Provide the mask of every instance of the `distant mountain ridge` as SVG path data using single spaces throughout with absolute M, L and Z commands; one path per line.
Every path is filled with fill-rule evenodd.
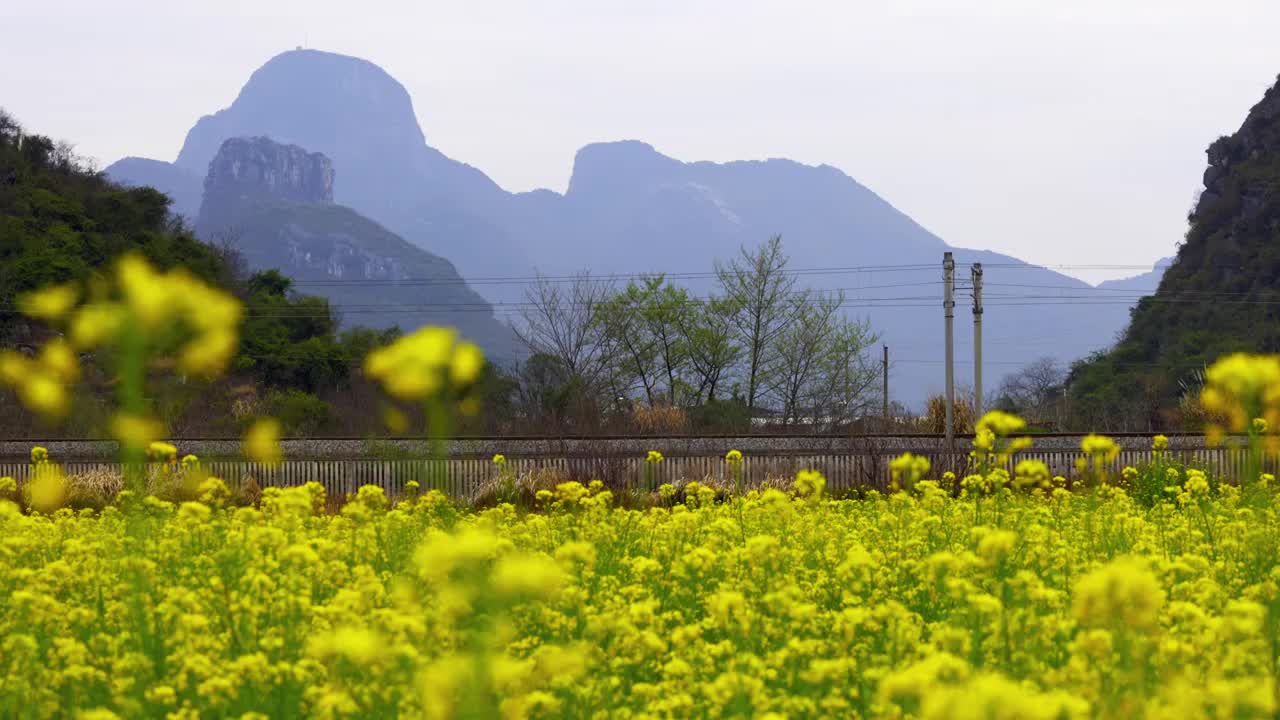
M 894 397 L 914 405 L 940 387 L 941 257 L 947 243 L 834 166 L 810 166 L 784 159 L 721 163 L 681 162 L 638 140 L 590 144 L 578 151 L 567 191 L 506 192 L 475 167 L 451 159 L 427 145 L 405 87 L 367 60 L 310 50 L 284 52 L 257 69 L 229 107 L 201 118 L 190 131 L 173 166 L 189 175 L 203 173 L 226 138 L 263 136 L 328 156 L 342 179 L 335 188 L 335 201 L 373 220 L 413 244 L 453 262 L 463 277 L 528 278 L 536 272 L 559 275 L 588 268 L 598 275 L 662 271 L 700 274 L 686 283 L 696 291 L 708 290 L 714 264 L 779 233 L 795 268 L 833 270 L 806 278 L 814 287 L 847 290 L 848 312 L 868 315 L 895 352 Z M 1100 294 L 1087 283 L 995 253 L 955 248 L 962 280 L 971 262 L 987 263 L 988 301 L 988 378 L 1049 353 L 1066 361 L 1109 345 L 1127 320 L 1124 305 L 1079 306 L 1075 300 Z M 519 303 L 520 281 L 486 286 L 489 301 Z M 957 357 L 969 357 L 963 324 L 957 335 Z M 1018 342 L 1026 328 L 1035 328 L 1036 342 Z M 156 182 L 170 182 L 154 166 L 146 168 Z M 115 176 L 127 169 L 113 165 L 107 171 Z
M 114 182 L 133 187 L 153 187 L 166 193 L 172 200 L 171 210 L 185 219 L 189 224 L 194 223 L 199 211 L 203 192 L 203 179 L 208 168 L 198 174 L 191 172 L 171 163 L 141 157 L 127 157 L 107 166 L 105 172 Z
M 196 227 L 201 237 L 222 239 L 236 246 L 254 270 L 277 268 L 297 282 L 303 291 L 329 298 L 346 324 L 411 329 L 427 323 L 455 325 L 461 333 L 480 343 L 494 359 L 512 358 L 514 339 L 508 328 L 495 319 L 490 305 L 466 286 L 449 262 L 413 245 L 356 212 L 333 202 L 336 172 L 330 160 L 322 154 L 262 137 L 226 139 L 210 164 Z
M 587 145 L 577 153 L 568 189 L 561 201 L 562 230 L 576 249 L 596 250 L 591 267 L 603 271 L 670 268 L 674 257 L 704 267 L 733 255 L 741 244 L 754 244 L 774 233 L 782 233 L 794 261 L 809 266 L 831 256 L 831 243 L 844 238 L 876 238 L 858 248 L 860 264 L 890 264 L 904 252 L 931 252 L 936 263 L 947 244 L 848 175 L 831 166 L 809 166 L 787 160 L 685 163 L 661 154 L 650 145 L 635 140 Z M 604 236 L 613 241 L 605 247 L 591 240 Z
M 447 256 L 467 274 L 484 267 L 489 275 L 509 273 L 527 266 L 527 260 L 494 217 L 498 206 L 506 202 L 507 194 L 479 170 L 448 158 L 427 145 L 408 94 L 403 85 L 374 64 L 364 60 L 312 50 L 296 50 L 277 55 L 253 73 L 231 106 L 200 118 L 188 133 L 174 165 L 202 177 L 225 138 L 263 136 L 325 154 L 344 176 L 335 200 L 378 222 L 426 250 Z
M 1172 265 L 1176 258 L 1172 256 L 1159 259 L 1154 264 L 1152 270 L 1132 276 L 1100 282 L 1096 287 L 1101 290 L 1116 291 L 1132 291 L 1146 295 L 1155 292 L 1166 270 Z

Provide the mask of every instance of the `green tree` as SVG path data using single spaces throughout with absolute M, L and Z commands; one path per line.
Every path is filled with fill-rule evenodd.
M 739 256 L 724 265 L 717 264 L 717 274 L 724 298 L 732 309 L 730 318 L 743 352 L 747 389 L 745 400 L 749 410 L 755 410 L 763 390 L 769 383 L 769 356 L 773 343 L 786 328 L 797 306 L 788 302 L 796 283 L 796 278 L 786 273 L 788 259 L 782 249 L 781 236 L 776 235 L 756 249 L 741 248 Z
M 804 401 L 811 398 L 821 379 L 825 352 L 830 344 L 837 325 L 839 309 L 844 295 L 812 295 L 804 293 L 788 298 L 790 320 L 778 333 L 770 350 L 769 390 L 778 400 L 785 423 L 794 422 L 803 409 Z
M 332 405 L 313 394 L 296 389 L 273 392 L 268 398 L 267 404 L 271 414 L 279 420 L 286 435 L 299 436 L 306 436 L 322 431 L 333 421 L 334 409 Z
M 608 360 L 608 383 L 616 394 L 629 394 L 638 386 L 648 404 L 652 405 L 659 390 L 659 342 L 646 319 L 646 307 L 651 301 L 652 288 L 648 282 L 637 283 L 634 279 L 622 290 L 611 294 L 600 306 L 599 319 L 603 341 L 611 350 L 604 355 Z
M 838 316 L 828 337 L 828 344 L 823 348 L 819 358 L 817 380 L 809 392 L 810 404 L 818 414 L 834 419 L 852 420 L 864 415 L 882 400 L 881 367 L 867 352 L 878 344 L 880 336 L 872 330 L 869 321 Z
M 685 375 L 690 365 L 689 344 L 684 332 L 688 316 L 695 311 L 696 305 L 686 290 L 667 281 L 662 274 L 642 276 L 608 298 L 602 305 L 600 316 L 606 343 L 625 389 L 638 384 L 649 406 L 661 400 L 672 406 L 684 404 L 689 384 Z
M 569 417 L 581 394 L 580 381 L 559 357 L 546 353 L 535 353 L 524 362 L 519 371 L 519 385 L 518 394 L 525 419 L 533 422 L 548 421 L 558 426 Z
M 737 335 L 732 321 L 733 309 L 728 301 L 715 297 L 702 301 L 694 302 L 687 312 L 680 314 L 681 332 L 684 339 L 691 376 L 695 385 L 693 396 L 693 403 L 713 403 L 719 399 L 717 391 L 739 361 L 742 355 L 742 348 L 737 341 Z
M 245 284 L 247 313 L 242 329 L 241 350 L 236 366 L 256 374 L 267 386 L 274 388 L 293 388 L 312 394 L 336 386 L 347 380 L 352 363 L 359 361 L 339 341 L 336 334 L 337 324 L 327 300 L 313 296 L 297 295 L 291 292 L 292 281 L 275 269 L 254 274 Z
M 667 387 L 667 403 L 672 406 L 682 405 L 681 389 L 689 387 L 684 377 L 690 362 L 688 340 L 681 330 L 687 323 L 684 318 L 693 311 L 693 304 L 686 289 L 667 282 L 662 275 L 644 278 L 646 302 L 641 306 L 641 316 L 650 336 L 655 339 L 659 371 L 665 376 Z

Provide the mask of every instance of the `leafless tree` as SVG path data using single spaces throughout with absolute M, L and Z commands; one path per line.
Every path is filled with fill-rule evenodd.
M 1062 389 L 1066 379 L 1066 372 L 1059 362 L 1052 357 L 1046 356 L 1038 359 L 1015 373 L 1006 376 L 1000 386 L 998 403 L 1013 411 L 1023 414 L 1030 421 L 1041 422 L 1053 419 L 1053 412 L 1062 394 Z
M 229 274 L 228 280 L 233 283 L 240 284 L 247 280 L 250 274 L 250 266 L 241 249 L 241 241 L 244 233 L 239 226 L 231 225 L 212 232 L 204 242 L 218 255 Z M 174 222 L 182 223 L 181 217 L 173 214 Z
M 878 398 L 877 387 L 879 372 L 865 352 L 878 340 L 867 322 L 844 317 L 840 311 L 845 298 L 842 292 L 825 294 L 799 294 L 787 301 L 792 304 L 791 319 L 778 337 L 770 354 L 770 394 L 778 401 L 785 422 L 795 422 L 802 413 L 812 415 L 815 422 L 833 423 L 854 419 Z
M 525 290 L 525 300 L 520 313 L 520 321 L 514 324 L 513 329 L 530 354 L 542 354 L 555 358 L 567 372 L 570 380 L 589 388 L 596 386 L 603 377 L 609 356 L 601 321 L 601 309 L 611 293 L 612 283 L 593 278 L 588 271 L 582 271 L 567 282 L 561 282 L 541 276 Z

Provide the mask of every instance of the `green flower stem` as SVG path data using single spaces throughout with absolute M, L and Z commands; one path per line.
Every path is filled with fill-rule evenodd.
M 145 417 L 145 375 L 146 337 L 131 314 L 125 322 L 117 360 L 118 383 L 117 396 L 119 412 L 138 418 Z M 123 440 L 121 440 L 121 453 L 126 475 L 126 487 L 136 492 L 142 492 L 145 484 L 144 470 L 145 448 Z
M 449 433 L 450 416 L 445 400 L 439 396 L 433 395 L 427 399 L 424 410 L 427 421 L 428 451 L 429 459 L 431 487 L 443 490 L 447 477 L 447 440 Z

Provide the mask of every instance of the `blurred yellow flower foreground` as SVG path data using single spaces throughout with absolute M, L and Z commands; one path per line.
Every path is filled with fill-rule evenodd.
M 858 501 L 825 499 L 820 476 L 809 472 L 791 493 L 769 490 L 717 503 L 714 492 L 689 487 L 685 503 L 642 510 L 620 509 L 599 484 L 566 483 L 540 496 L 545 512 L 518 515 L 509 505 L 478 513 L 459 511 L 436 492 L 392 504 L 378 488 L 364 487 L 340 514 L 325 514 L 322 488 L 266 489 L 259 508 L 224 508 L 207 492 L 208 505 L 130 498 L 99 513 L 24 514 L 0 501 L 0 704 L 8 717 L 886 717 L 891 718 L 1274 717 L 1280 625 L 1280 503 L 1267 491 L 1184 492 L 1146 510 L 1115 486 L 1091 494 L 971 486 L 956 500 L 923 479 L 910 492 Z

